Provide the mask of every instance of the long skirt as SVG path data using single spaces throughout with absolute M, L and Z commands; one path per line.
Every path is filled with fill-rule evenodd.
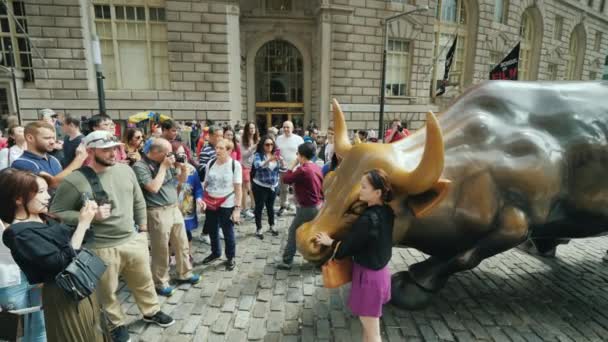
M 105 333 L 106 324 L 102 321 L 101 308 L 97 299 L 96 293 L 78 302 L 68 297 L 63 290 L 58 287 L 53 283 L 45 283 L 43 289 L 43 304 L 47 338 L 48 342 L 98 342 L 109 341 L 109 335 Z
M 353 262 L 352 277 L 352 282 L 351 289 L 348 301 L 348 305 L 354 315 L 358 316 L 375 317 L 381 317 L 383 304 L 386 304 L 391 299 L 391 279 L 388 265 L 379 270 L 373 270 L 365 267 Z

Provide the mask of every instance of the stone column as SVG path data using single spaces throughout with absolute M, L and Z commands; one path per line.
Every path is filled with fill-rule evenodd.
M 240 41 L 239 8 L 237 5 L 227 5 L 227 40 L 228 62 L 228 79 L 229 97 L 230 121 L 234 124 L 237 120 L 241 120 L 241 113 L 242 109 L 241 100 L 241 64 Z
M 320 39 L 320 50 L 321 54 L 320 61 L 320 79 L 319 116 L 318 123 L 321 131 L 326 131 L 329 126 L 330 92 L 331 54 L 331 14 L 329 10 L 321 10 L 319 17 Z

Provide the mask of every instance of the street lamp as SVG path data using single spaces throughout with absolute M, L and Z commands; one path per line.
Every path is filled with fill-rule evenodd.
M 93 62 L 95 67 L 97 86 L 99 109 L 100 114 L 106 114 L 105 99 L 104 83 L 103 81 L 105 77 L 103 76 L 102 61 L 101 55 L 100 44 L 99 40 L 97 36 L 93 36 L 92 41 L 92 52 Z
M 382 78 L 380 92 L 380 101 L 379 124 L 379 138 L 382 142 L 384 138 L 384 129 L 383 125 L 384 117 L 384 113 L 386 78 L 386 73 L 388 37 L 387 30 L 388 32 L 388 24 L 392 21 L 396 19 L 400 18 L 413 13 L 420 13 L 429 10 L 429 7 L 425 5 L 421 5 L 412 10 L 405 12 L 396 14 L 388 17 L 384 19 L 384 28 L 383 32 L 384 44 L 382 66 Z

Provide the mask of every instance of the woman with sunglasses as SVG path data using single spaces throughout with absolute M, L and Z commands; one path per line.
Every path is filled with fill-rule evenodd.
M 394 213 L 388 204 L 393 197 L 387 174 L 383 170 L 374 169 L 364 174 L 360 182 L 359 200 L 368 206 L 353 224 L 341 241 L 336 240 L 324 233 L 318 233 L 315 238 L 317 243 L 335 249 L 335 255 L 336 259 L 353 258 L 352 283 L 348 303 L 353 314 L 359 317 L 363 327 L 363 341 L 381 342 L 379 318 L 382 314 L 382 306 L 390 300 L 391 290 L 390 272 L 388 266 L 392 253 L 392 241 L 394 218 Z
M 124 136 L 124 142 L 125 150 L 130 167 L 131 166 L 141 159 L 142 148 L 144 143 L 144 136 L 142 130 L 138 128 L 128 128 Z
M 276 191 L 279 184 L 279 169 L 284 166 L 284 161 L 277 152 L 275 141 L 270 135 L 267 135 L 259 141 L 253 160 L 252 167 L 252 190 L 254 195 L 255 205 L 254 211 L 256 227 L 256 237 L 263 240 L 262 227 L 262 212 L 265 205 L 266 207 L 269 226 L 269 230 L 273 236 L 277 236 L 278 232 L 274 227 L 275 223 L 274 210 L 274 204 L 276 197 Z

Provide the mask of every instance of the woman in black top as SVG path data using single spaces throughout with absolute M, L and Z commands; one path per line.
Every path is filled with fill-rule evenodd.
M 390 301 L 391 287 L 390 273 L 388 266 L 391 256 L 394 213 L 387 203 L 392 200 L 392 193 L 386 172 L 378 169 L 374 169 L 364 174 L 361 180 L 359 199 L 369 205 L 355 222 L 343 240 L 339 241 L 333 239 L 325 233 L 317 233 L 316 240 L 319 244 L 336 248 L 336 258 L 341 259 L 347 257 L 353 257 L 353 265 L 352 284 L 348 304 L 353 313 L 361 318 L 363 329 L 363 341 L 381 341 L 379 323 L 379 318 L 382 314 L 382 305 Z
M 55 276 L 66 268 L 76 255 L 75 250 L 79 249 L 97 211 L 97 205 L 92 201 L 87 201 L 80 212 L 79 223 L 75 230 L 67 226 L 52 220 L 47 215 L 50 198 L 47 184 L 44 179 L 30 172 L 11 169 L 7 169 L 0 172 L 0 212 L 0 219 L 11 224 L 3 233 L 3 242 L 9 248 L 14 259 L 24 273 L 31 284 L 44 283 L 42 299 L 48 341 L 69 342 L 94 341 L 104 341 L 104 335 L 101 326 L 100 307 L 94 294 L 88 298 L 78 302 L 70 298 L 54 282 Z

